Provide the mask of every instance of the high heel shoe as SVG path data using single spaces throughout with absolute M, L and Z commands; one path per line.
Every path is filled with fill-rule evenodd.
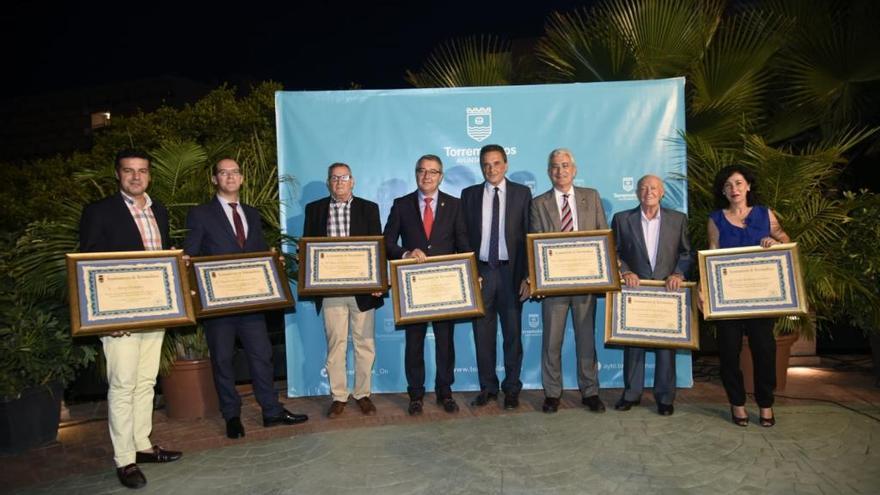
M 759 422 L 762 427 L 772 427 L 776 424 L 775 415 L 772 415 L 772 410 L 771 412 L 771 416 L 768 418 L 759 415 Z
M 730 406 L 730 410 L 732 422 L 736 425 L 742 427 L 746 427 L 749 422 L 748 416 L 743 417 L 739 417 L 734 414 L 734 406 Z

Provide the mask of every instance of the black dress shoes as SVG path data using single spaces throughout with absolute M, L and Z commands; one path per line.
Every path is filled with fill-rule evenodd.
M 410 400 L 407 413 L 411 416 L 421 415 L 423 411 L 423 403 L 421 399 L 414 400 Z
M 437 400 L 437 404 L 442 406 L 445 412 L 450 413 L 454 413 L 459 411 L 459 407 L 454 399 L 450 396 L 451 397 L 439 398 Z
M 631 409 L 631 408 L 640 404 L 640 400 L 632 401 L 627 400 L 622 397 L 614 406 L 614 409 L 620 411 L 627 411 Z
M 556 413 L 558 410 L 560 399 L 556 398 L 546 397 L 543 403 L 542 407 L 542 411 L 546 413 Z
M 657 410 L 659 415 L 664 416 L 669 416 L 673 415 L 674 411 L 674 405 L 670 404 L 657 403 Z
M 591 412 L 604 413 L 606 409 L 604 404 L 597 395 L 582 398 L 582 405 L 586 406 Z
M 240 437 L 244 437 L 245 433 L 244 429 L 239 417 L 233 417 L 226 420 L 226 434 L 228 438 L 232 439 L 236 439 Z
M 471 404 L 472 406 L 483 407 L 489 403 L 497 400 L 497 393 L 480 392 L 472 401 Z
M 504 409 L 511 410 L 515 409 L 519 407 L 519 403 L 518 394 L 505 394 L 504 401 Z
M 303 423 L 308 420 L 308 416 L 304 414 L 295 414 L 283 408 L 283 412 L 277 416 L 271 417 L 263 416 L 263 427 L 269 427 L 279 425 L 293 425 Z
M 153 445 L 150 452 L 136 452 L 136 463 L 160 463 L 176 461 L 181 458 L 182 452 L 163 449 L 157 445 Z
M 147 482 L 143 474 L 135 463 L 133 463 L 116 469 L 117 475 L 122 485 L 128 488 L 137 489 L 145 486 Z

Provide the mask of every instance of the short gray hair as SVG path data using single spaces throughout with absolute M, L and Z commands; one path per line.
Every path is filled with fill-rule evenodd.
M 550 167 L 554 158 L 560 155 L 567 155 L 571 164 L 576 165 L 575 157 L 571 151 L 567 148 L 557 148 L 550 152 L 548 159 L 548 168 Z

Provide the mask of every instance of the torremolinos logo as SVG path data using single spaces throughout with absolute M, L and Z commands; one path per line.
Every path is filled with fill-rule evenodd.
M 478 142 L 482 142 L 492 134 L 492 107 L 466 107 L 467 121 L 467 135 Z

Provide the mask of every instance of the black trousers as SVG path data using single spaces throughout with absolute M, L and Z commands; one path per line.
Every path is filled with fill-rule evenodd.
M 764 408 L 772 407 L 774 400 L 773 394 L 776 384 L 775 362 L 776 346 L 773 330 L 775 319 L 745 319 L 741 320 L 722 320 L 717 322 L 717 339 L 720 357 L 721 379 L 730 403 L 735 406 L 745 405 L 746 397 L 743 376 L 740 366 L 740 357 L 743 336 L 747 334 L 754 365 L 754 380 L 755 398 L 759 407 Z
M 435 390 L 438 400 L 451 396 L 451 387 L 454 381 L 454 367 L 455 357 L 453 333 L 454 325 L 451 321 L 431 322 L 435 339 L 435 359 L 436 365 Z M 408 386 L 408 393 L 411 400 L 421 400 L 425 392 L 425 379 L 424 344 L 427 332 L 427 323 L 405 326 L 406 337 L 405 346 L 405 370 Z
M 236 336 L 241 342 L 247 356 L 255 398 L 260 405 L 264 416 L 277 416 L 283 412 L 283 408 L 274 389 L 273 377 L 274 369 L 272 362 L 272 349 L 267 332 L 264 315 L 259 313 L 213 318 L 204 320 L 206 339 L 211 355 L 215 387 L 218 395 L 221 412 L 225 419 L 240 416 L 241 400 L 235 388 L 235 375 L 233 363 Z
M 497 393 L 499 389 L 499 381 L 496 373 L 497 353 L 497 330 L 500 317 L 502 333 L 505 375 L 501 388 L 507 395 L 516 395 L 522 390 L 522 383 L 520 379 L 523 356 L 521 337 L 521 323 L 522 305 L 519 301 L 518 284 L 514 284 L 511 264 L 505 264 L 493 269 L 487 263 L 479 262 L 479 273 L 482 278 L 482 294 L 485 310 L 485 316 L 473 320 L 474 337 L 480 389 L 489 393 Z

